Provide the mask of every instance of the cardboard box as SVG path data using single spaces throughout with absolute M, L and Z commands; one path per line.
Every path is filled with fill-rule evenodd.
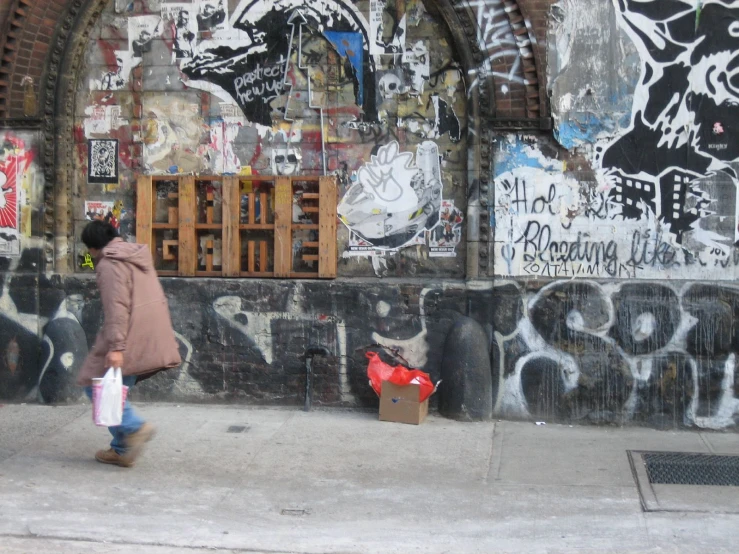
M 379 419 L 382 421 L 390 421 L 418 425 L 425 419 L 428 413 L 428 397 L 424 402 L 419 402 L 420 389 L 419 385 L 398 386 L 388 381 L 383 381 L 382 386 L 380 400 Z

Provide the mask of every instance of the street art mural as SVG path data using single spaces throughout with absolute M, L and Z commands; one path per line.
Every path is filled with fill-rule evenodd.
M 325 92 L 330 79 L 337 77 L 345 82 L 330 83 L 350 87 L 353 103 L 361 107 L 369 120 L 377 119 L 373 92 L 364 88 L 374 87 L 374 63 L 363 64 L 363 60 L 370 53 L 366 19 L 352 4 L 330 0 L 308 3 L 292 0 L 278 0 L 273 2 L 245 1 L 236 8 L 230 29 L 213 33 L 211 39 L 200 44 L 197 54 L 186 56 L 192 59 L 182 64 L 181 68 L 191 87 L 200 88 L 199 82 L 204 82 L 203 88 L 234 100 L 249 121 L 272 127 L 273 111 L 290 117 L 290 100 L 309 109 L 311 103 L 320 104 L 321 100 L 315 98 L 317 92 Z M 323 35 L 322 30 L 348 34 L 338 42 L 351 42 L 355 49 L 347 56 L 347 49 L 343 48 L 349 67 L 336 67 L 342 75 L 326 75 L 326 58 L 329 49 L 339 54 L 331 39 L 336 40 L 340 35 Z M 275 101 L 289 90 L 289 103 L 280 106 Z
M 499 417 L 604 423 L 636 422 L 659 427 L 690 426 L 719 429 L 739 424 L 739 381 L 736 370 L 736 346 L 733 334 L 739 289 L 694 283 L 673 287 L 651 282 L 600 284 L 589 280 L 554 282 L 538 290 L 527 290 L 516 282 L 499 282 L 485 290 L 467 290 L 461 285 L 425 288 L 418 295 L 420 328 L 405 334 L 375 332 L 374 341 L 399 358 L 411 360 L 436 375 L 446 350 L 459 352 L 449 338 L 453 320 L 464 315 L 483 329 L 490 342 L 479 345 L 479 355 L 491 357 L 493 410 Z
M 0 297 L 0 400 L 33 401 L 44 403 L 78 402 L 84 397 L 84 392 L 75 383 L 77 374 L 102 323 L 102 309 L 99 298 L 90 299 L 94 280 L 78 283 L 68 291 L 58 288 L 59 282 L 53 282 L 48 278 L 27 273 L 40 250 L 42 239 L 30 238 L 20 259 L 15 259 L 9 271 L 2 275 L 2 290 Z M 143 397 L 160 397 L 173 394 L 202 394 L 202 389 L 189 377 L 188 368 L 192 360 L 193 348 L 189 341 L 179 334 L 177 336 L 184 364 L 170 375 L 151 379 L 151 383 L 144 382 L 141 393 Z
M 728 200 L 727 195 L 719 195 L 703 178 L 723 171 L 736 185 L 737 174 L 731 165 L 739 156 L 736 135 L 738 126 L 736 108 L 739 103 L 739 85 L 736 81 L 735 57 L 739 48 L 739 31 L 735 22 L 739 12 L 734 2 L 651 1 L 643 2 L 619 0 L 617 4 L 621 24 L 635 44 L 642 61 L 642 75 L 635 91 L 631 129 L 607 146 L 598 149 L 596 159 L 605 170 L 606 178 L 611 186 L 610 197 L 625 219 L 637 220 L 645 216 L 656 217 L 679 245 L 687 231 L 699 240 L 701 234 L 711 235 L 715 231 L 707 220 Z M 736 199 L 731 207 L 733 218 L 717 230 L 722 234 L 729 232 L 730 236 L 718 238 L 727 252 L 739 238 Z
M 459 359 L 489 358 L 492 386 L 486 391 L 498 417 L 608 424 L 636 423 L 664 428 L 684 426 L 717 429 L 734 428 L 739 422 L 739 374 L 736 369 L 738 346 L 734 326 L 739 317 L 739 289 L 732 286 L 687 282 L 674 285 L 651 281 L 601 283 L 585 279 L 560 281 L 537 288 L 506 280 L 475 287 L 454 280 L 430 286 L 404 284 L 397 287 L 348 282 L 339 291 L 322 282 L 241 282 L 226 294 L 209 280 L 164 280 L 185 365 L 143 384 L 141 395 L 158 400 L 235 400 L 302 405 L 305 380 L 304 354 L 312 346 L 324 347 L 330 354 L 315 362 L 315 401 L 329 405 L 370 406 L 378 401 L 367 384 L 365 350 L 376 349 L 389 361 L 423 369 L 438 380 L 444 361 L 453 352 Z M 0 300 L 5 307 L 0 334 L 0 398 L 40 398 L 43 402 L 76 401 L 80 391 L 70 384 L 101 322 L 101 309 L 91 280 L 69 278 L 63 290 L 42 283 L 42 288 L 60 301 L 47 303 L 42 314 L 35 314 L 18 280 L 6 283 Z M 479 329 L 483 339 L 460 351 L 454 328 L 460 320 Z
M 613 187 L 597 173 L 586 174 L 569 168 L 566 160 L 548 157 L 543 152 L 548 145 L 545 141 L 532 142 L 520 134 L 498 135 L 495 144 L 495 203 L 490 225 L 494 229 L 495 275 L 558 278 L 600 277 L 605 278 L 638 278 L 697 279 L 710 275 L 712 279 L 731 280 L 736 278 L 739 255 L 733 244 L 733 232 L 735 187 L 731 178 L 722 174 L 701 178 L 695 182 L 724 197 L 724 203 L 710 200 L 713 213 L 696 222 L 681 243 L 663 220 L 650 211 L 637 219 L 627 218 L 614 197 L 621 188 Z M 626 179 L 636 189 L 645 194 L 655 193 L 655 181 Z M 669 176 L 670 184 L 676 188 L 684 186 L 684 177 Z M 709 194 L 692 195 L 692 202 L 702 202 Z
M 462 174 L 465 165 L 464 78 L 444 29 L 427 14 L 420 0 L 377 2 L 362 6 L 342 0 L 243 0 L 236 5 L 215 0 L 189 3 L 163 3 L 155 14 L 109 5 L 121 15 L 100 21 L 100 37 L 120 36 L 119 24 L 125 21 L 127 51 L 120 40 L 94 39 L 88 46 L 90 61 L 84 80 L 92 92 L 77 129 L 91 144 L 78 140 L 79 165 L 88 167 L 88 179 L 77 184 L 78 195 L 85 200 L 124 201 L 127 212 L 134 208 L 124 191 L 135 183 L 135 174 L 234 174 L 257 175 L 335 174 L 341 178 L 341 206 L 349 206 L 349 195 L 373 186 L 368 170 L 391 149 L 397 150 L 402 195 L 391 204 L 404 213 L 389 211 L 382 196 L 355 207 L 341 249 L 357 262 L 343 267 L 353 272 L 366 257 L 377 258 L 422 245 L 424 257 L 456 257 L 464 218 L 457 218 L 454 231 L 437 241 L 440 231 L 428 234 L 439 222 L 443 188 L 452 186 L 452 174 Z M 119 169 L 98 164 L 99 141 L 118 141 Z M 100 197 L 92 184 L 109 184 L 115 181 L 128 184 L 114 196 Z M 465 208 L 464 192 L 447 198 L 461 215 Z M 405 168 L 405 154 L 415 161 Z M 360 225 L 361 214 L 372 216 Z M 373 259 L 373 268 L 386 262 Z
M 613 21 L 609 46 L 588 42 L 573 3 L 560 3 L 552 28 L 550 53 L 558 61 L 551 77 L 556 92 L 552 101 L 558 126 L 554 138 L 575 152 L 561 153 L 543 141 L 528 142 L 522 137 L 498 137 L 494 146 L 501 167 L 495 167 L 495 248 L 496 274 L 514 276 L 697 279 L 734 280 L 737 275 L 737 246 L 739 238 L 739 201 L 735 146 L 737 94 L 734 59 L 739 49 L 734 22 L 739 13 L 736 3 L 720 1 L 617 0 L 594 8 L 590 26 Z M 573 63 L 586 47 L 591 54 L 601 47 L 608 49 L 620 41 L 618 60 L 604 50 L 605 64 L 589 59 L 582 69 Z M 640 60 L 640 70 L 631 84 L 622 57 Z M 622 117 L 622 107 L 629 101 L 629 117 Z M 631 85 L 634 92 L 623 94 Z

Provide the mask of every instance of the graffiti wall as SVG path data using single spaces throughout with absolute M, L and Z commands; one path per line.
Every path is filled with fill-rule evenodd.
M 394 286 L 356 282 L 335 287 L 325 282 L 238 281 L 225 292 L 217 280 L 164 280 L 184 364 L 141 384 L 136 397 L 178 401 L 232 401 L 248 403 L 302 404 L 306 378 L 304 356 L 310 347 L 324 347 L 330 354 L 314 359 L 314 400 L 317 404 L 340 406 L 372 406 L 378 401 L 367 383 L 365 351 L 379 351 L 387 361 L 425 369 L 437 381 L 451 352 L 458 360 L 489 359 L 493 385 L 486 391 L 498 417 L 608 424 L 638 423 L 658 427 L 733 428 L 739 421 L 739 373 L 736 369 L 739 344 L 735 330 L 739 309 L 739 289 L 732 286 L 688 282 L 677 285 L 646 281 L 603 284 L 587 279 L 561 281 L 535 286 L 503 281 L 481 286 L 454 281 Z M 24 282 L 12 281 L 7 291 L 16 304 L 14 340 L 6 340 L 0 394 L 3 399 L 39 399 L 46 402 L 77 400 L 81 393 L 72 383 L 103 318 L 93 280 L 82 277 L 42 282 L 41 339 L 23 326 L 38 321 L 32 306 L 22 301 Z M 462 319 L 479 328 L 484 339 L 460 350 L 453 328 Z
M 303 404 L 306 351 L 321 346 L 330 354 L 314 359 L 314 401 L 327 406 L 375 406 L 378 401 L 366 382 L 366 350 L 378 350 L 386 361 L 421 368 L 439 380 L 446 367 L 489 369 L 477 390 L 491 403 L 490 415 L 535 420 L 727 429 L 739 423 L 737 356 L 739 209 L 735 109 L 739 105 L 737 3 L 726 0 L 489 0 L 447 3 L 428 0 L 210 0 L 134 2 L 110 1 L 90 21 L 74 61 L 76 85 L 55 109 L 72 109 L 73 149 L 41 153 L 38 132 L 4 130 L 0 160 L 0 399 L 75 402 L 82 396 L 73 379 L 103 319 L 91 258 L 78 239 L 89 220 L 109 220 L 126 240 L 135 241 L 137 175 L 337 175 L 338 277 L 335 281 L 163 278 L 184 364 L 145 382 L 134 394 L 140 399 Z M 75 272 L 53 266 L 49 243 L 63 260 L 68 239 L 74 250 Z M 176 191 L 163 181 L 155 194 L 168 202 Z M 48 163 L 72 156 L 62 170 Z M 441 387 L 464 387 L 452 379 Z
M 41 228 L 43 213 L 42 206 L 44 179 L 39 163 L 39 137 L 37 132 L 0 129 L 0 398 L 15 397 L 29 383 L 34 382 L 38 373 L 41 344 L 38 338 L 42 326 L 47 320 L 39 315 L 39 309 L 43 310 L 49 298 L 40 299 L 39 294 L 39 273 L 45 270 L 46 265 Z
M 393 0 L 374 2 L 281 0 L 228 2 L 199 1 L 145 5 L 110 2 L 97 24 L 86 51 L 86 62 L 78 93 L 76 189 L 81 200 L 75 210 L 78 227 L 85 224 L 84 202 L 121 202 L 122 223 L 133 219 L 135 174 L 235 174 L 252 175 L 337 174 L 342 182 L 340 252 L 345 256 L 339 270 L 344 275 L 395 275 L 460 271 L 462 216 L 447 227 L 451 212 L 461 215 L 467 202 L 463 184 L 466 166 L 465 99 L 463 75 L 444 23 L 428 14 L 421 0 Z M 78 262 L 84 262 L 84 248 L 78 243 Z
M 554 63 L 548 68 L 553 85 L 552 109 L 555 120 L 555 139 L 570 151 L 545 151 L 540 141 L 529 141 L 517 134 L 495 138 L 496 231 L 495 236 L 496 275 L 555 277 L 590 276 L 609 278 L 711 279 L 734 280 L 737 274 L 736 242 L 739 237 L 739 210 L 732 133 L 736 132 L 733 114 L 739 99 L 734 81 L 734 59 L 739 48 L 733 23 L 739 14 L 734 3 L 718 1 L 616 0 L 592 4 L 592 10 L 575 10 L 573 2 L 562 1 L 553 9 L 549 48 Z M 608 29 L 596 37 L 589 31 L 594 27 Z

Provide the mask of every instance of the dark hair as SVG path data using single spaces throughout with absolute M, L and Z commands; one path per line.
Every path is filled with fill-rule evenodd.
M 84 229 L 81 236 L 82 241 L 88 248 L 101 249 L 108 245 L 111 241 L 119 236 L 117 231 L 110 223 L 99 220 L 94 220 L 87 225 Z

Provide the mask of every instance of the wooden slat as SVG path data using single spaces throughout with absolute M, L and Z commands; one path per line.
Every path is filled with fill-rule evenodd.
M 248 220 L 249 224 L 253 224 L 256 222 L 255 218 L 256 192 L 251 191 L 248 195 Z
M 242 277 L 251 277 L 270 278 L 275 277 L 273 272 L 241 272 L 240 275 Z
M 175 207 L 169 207 L 168 210 L 168 224 L 177 226 L 178 222 L 178 209 Z
M 317 200 L 321 197 L 319 193 L 307 193 L 307 192 L 302 195 L 302 198 L 305 200 L 313 199 Z
M 213 209 L 214 195 L 212 191 L 206 192 L 206 224 L 213 224 Z
M 289 277 L 292 263 L 292 186 L 290 177 L 281 176 L 276 178 L 275 211 L 274 261 L 274 273 L 276 277 Z
M 335 278 L 337 269 L 337 205 L 338 201 L 336 180 L 335 176 L 321 176 L 319 182 L 319 192 L 320 196 L 319 205 L 319 278 Z
M 301 209 L 306 213 L 319 213 L 319 207 L 315 206 L 303 206 Z
M 153 187 L 151 177 L 144 175 L 139 175 L 137 179 L 137 196 L 136 219 L 136 239 L 137 243 L 148 245 L 153 252 L 155 247 L 152 235 L 153 201 Z
M 238 227 L 243 230 L 274 230 L 274 224 L 242 224 Z
M 213 271 L 213 260 L 214 240 L 207 240 L 205 245 L 206 249 L 205 255 L 206 261 L 206 271 L 210 272 Z
M 158 223 L 154 222 L 156 223 L 152 223 L 152 229 L 157 230 L 157 229 L 161 230 L 172 229 L 178 229 L 178 225 L 175 225 L 167 223 Z
M 162 240 L 162 248 L 163 254 L 162 259 L 168 261 L 173 261 L 177 259 L 177 255 L 172 252 L 172 249 L 178 247 L 178 240 Z
M 301 256 L 304 261 L 319 261 L 319 257 L 318 255 L 308 254 L 305 254 Z
M 255 241 L 251 240 L 248 243 L 248 264 L 247 268 L 249 272 L 255 272 Z
M 302 241 L 302 246 L 305 248 L 319 248 L 319 242 L 308 241 L 304 241 L 303 243 Z
M 222 263 L 223 275 L 227 277 L 235 277 L 239 276 L 241 270 L 239 221 L 240 215 L 240 185 L 237 177 L 225 177 L 223 184 L 223 206 Z
M 179 181 L 179 257 L 178 272 L 180 276 L 194 276 L 197 268 L 197 258 L 198 246 L 195 230 L 196 208 L 195 185 L 195 180 L 193 176 L 180 176 Z
M 260 241 L 260 259 L 259 270 L 262 272 L 266 272 L 268 268 L 268 245 L 267 241 Z
M 268 196 L 266 192 L 262 192 L 260 195 L 260 224 L 264 224 L 268 223 L 268 203 L 267 198 Z

